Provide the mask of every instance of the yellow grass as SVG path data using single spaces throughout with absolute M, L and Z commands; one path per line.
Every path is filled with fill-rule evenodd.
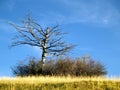
M 29 76 L 27 77 L 2 77 L 0 78 L 0 82 L 14 82 L 18 83 L 16 82 L 21 83 L 62 83 L 73 82 L 88 81 L 112 81 L 116 82 L 120 81 L 120 78 L 110 77 L 111 78 L 99 77 L 77 77 L 65 76 L 67 77 L 63 76 L 36 76 L 38 77 L 33 76 Z
M 30 76 L 28 77 L 1 77 L 0 80 L 0 90 L 120 90 L 120 78 L 116 78 L 112 77 L 114 78 L 97 77 L 76 77 L 66 76 L 68 77 L 62 76 L 40 76 L 36 77 L 32 76 L 32 77 Z

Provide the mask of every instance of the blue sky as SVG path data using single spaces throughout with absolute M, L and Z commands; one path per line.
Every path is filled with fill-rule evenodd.
M 0 51 L 0 57 L 1 61 L 0 66 L 0 76 L 12 76 L 11 70 L 10 68 L 18 63 L 18 61 L 22 60 L 30 56 L 40 57 L 40 51 L 38 48 L 27 46 L 20 46 L 10 49 L 8 47 L 11 43 L 11 41 L 12 37 L 16 34 L 15 30 L 11 26 L 6 23 L 6 21 L 11 21 L 17 23 L 15 24 L 19 24 L 21 20 L 25 18 L 25 15 L 27 15 L 27 13 L 31 13 L 32 17 L 39 23 L 43 26 L 43 27 L 51 25 L 55 25 L 57 21 L 60 25 L 60 27 L 63 31 L 68 33 L 65 38 L 67 42 L 72 43 L 77 45 L 77 47 L 72 51 L 70 55 L 74 57 L 78 57 L 83 55 L 88 54 L 93 58 L 100 61 L 107 66 L 106 67 L 109 76 L 120 76 L 120 0 L 0 0 L 0 44 L 1 42 Z

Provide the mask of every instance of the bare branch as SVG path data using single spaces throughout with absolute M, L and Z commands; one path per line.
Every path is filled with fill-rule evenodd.
M 60 28 L 59 30 L 59 25 L 57 25 L 53 27 L 48 27 L 44 29 L 36 22 L 32 20 L 30 16 L 27 16 L 27 20 L 22 21 L 22 25 L 18 25 L 11 23 L 9 23 L 10 25 L 14 27 L 19 34 L 11 45 L 12 47 L 20 45 L 27 45 L 40 47 L 42 50 L 42 64 L 44 64 L 46 56 L 49 54 L 56 55 L 63 55 L 69 51 L 75 46 L 67 44 L 65 44 L 67 43 L 62 40 L 63 36 L 66 33 L 61 32 Z
M 36 43 L 34 43 L 23 41 L 15 41 L 17 42 L 13 42 L 11 46 L 12 47 L 25 44 L 28 45 L 32 46 L 36 46 L 41 47 L 41 45 Z
M 32 26 L 35 28 L 33 29 L 35 29 L 40 33 L 38 34 L 44 35 L 45 33 L 42 27 L 40 27 L 42 26 L 37 23 L 35 22 L 34 21 Z

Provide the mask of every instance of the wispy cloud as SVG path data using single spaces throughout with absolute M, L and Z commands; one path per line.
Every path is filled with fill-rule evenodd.
M 16 6 L 15 0 L 2 0 L 0 6 L 0 10 L 7 11 L 13 11 L 14 8 L 15 10 L 15 4 Z
M 50 12 L 50 13 L 48 12 L 47 16 L 54 17 L 50 19 L 55 20 L 57 20 L 61 22 L 62 23 L 92 23 L 94 24 L 110 26 L 115 24 L 119 24 L 120 22 L 119 23 L 120 17 L 120 12 L 115 8 L 111 2 L 106 0 L 107 1 L 103 0 L 90 0 L 92 1 L 86 0 L 87 1 L 81 0 L 60 0 L 59 3 L 67 10 L 69 14 L 65 14 L 61 12 Z
M 41 21 L 44 26 L 47 22 L 49 24 L 54 23 L 58 21 L 58 23 L 62 24 L 77 23 L 88 23 L 98 25 L 104 26 L 108 26 L 115 25 L 120 23 L 120 13 L 118 9 L 114 7 L 111 1 L 112 0 L 50 0 L 52 1 L 60 4 L 58 8 L 62 8 L 62 11 L 52 10 L 53 9 L 45 11 L 41 13 L 38 12 L 38 11 L 34 14 L 37 15 L 39 14 L 40 19 L 37 19 Z M 6 9 L 7 7 L 9 11 L 11 11 L 15 9 L 16 4 L 20 4 L 14 0 L 8 0 L 8 2 L 6 2 Z
M 15 9 L 15 0 L 10 0 L 7 2 L 7 6 L 10 11 L 13 11 L 11 10 Z
M 6 20 L 0 20 L 0 31 L 4 31 L 3 32 L 11 34 L 15 32 L 14 28 L 7 23 Z

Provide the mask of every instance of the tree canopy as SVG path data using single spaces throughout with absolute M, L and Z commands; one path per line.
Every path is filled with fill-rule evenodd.
M 49 55 L 53 55 L 57 56 L 66 54 L 66 52 L 68 52 L 75 46 L 71 44 L 67 44 L 64 40 L 63 42 L 63 37 L 64 33 L 59 29 L 59 25 L 56 25 L 52 27 L 46 27 L 44 30 L 41 26 L 41 25 L 33 20 L 30 15 L 28 15 L 26 20 L 24 20 L 23 19 L 22 24 L 19 25 L 12 23 L 9 24 L 12 25 L 19 34 L 20 35 L 15 36 L 15 37 L 12 44 L 11 43 L 11 47 L 17 46 L 20 45 L 26 45 L 35 46 L 39 47 L 42 51 L 42 57 L 41 55 L 42 59 L 41 61 L 43 66 L 44 62 L 45 64 L 46 57 L 49 53 Z

